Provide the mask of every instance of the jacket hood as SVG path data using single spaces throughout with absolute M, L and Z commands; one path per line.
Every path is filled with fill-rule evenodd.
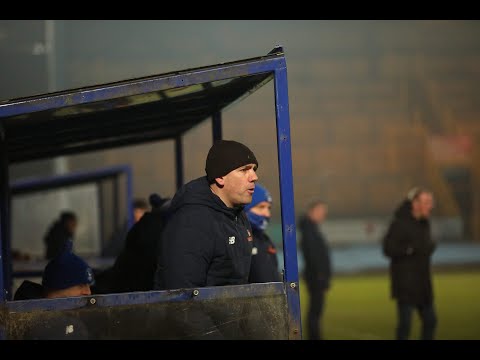
M 221 212 L 234 219 L 243 209 L 243 205 L 242 207 L 231 208 L 227 207 L 221 199 L 211 191 L 206 175 L 191 181 L 180 188 L 176 193 L 171 202 L 169 210 L 172 214 L 183 206 L 194 205 L 199 205 L 208 207 L 213 209 L 216 211 Z
M 429 219 L 416 219 L 412 214 L 411 209 L 411 201 L 407 199 L 405 199 L 397 208 L 394 213 L 394 217 L 397 219 L 408 220 L 424 223 L 429 223 Z
M 412 214 L 411 213 L 411 202 L 408 200 L 404 200 L 397 208 L 394 213 L 395 218 L 404 219 L 409 218 L 413 218 Z

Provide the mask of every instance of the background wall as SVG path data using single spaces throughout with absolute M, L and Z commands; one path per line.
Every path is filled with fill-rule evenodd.
M 480 100 L 480 23 L 475 21 L 223 21 L 151 21 L 35 20 L 15 21 L 1 20 L 0 25 L 0 100 L 114 81 L 257 56 L 265 54 L 277 44 L 284 45 L 288 68 L 296 213 L 300 213 L 312 198 L 321 197 L 330 204 L 330 220 L 343 224 L 339 239 L 356 232 L 359 222 L 367 227 L 370 218 L 378 219 L 380 229 L 409 188 L 419 183 L 432 188 L 436 197 L 435 219 L 455 224 L 451 239 L 473 241 L 480 239 L 478 152 Z M 133 165 L 135 196 L 147 197 L 153 191 L 170 197 L 175 191 L 173 153 L 174 142 L 160 142 L 126 148 L 15 165 L 10 170 L 11 179 L 126 163 Z M 277 166 L 272 89 L 270 84 L 224 114 L 224 137 L 245 142 L 254 150 L 260 162 L 259 172 L 260 182 L 270 188 L 274 197 L 274 222 L 279 223 Z M 205 157 L 211 142 L 211 125 L 207 123 L 187 134 L 185 142 L 185 181 L 203 175 Z

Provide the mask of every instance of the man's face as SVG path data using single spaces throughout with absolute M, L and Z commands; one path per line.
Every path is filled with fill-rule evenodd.
M 321 223 L 325 220 L 327 213 L 328 209 L 326 205 L 324 204 L 319 204 L 313 208 L 311 212 L 311 216 L 312 220 L 316 223 Z
M 76 219 L 69 219 L 66 223 L 65 225 L 68 232 L 73 235 L 76 231 L 77 225 L 78 224 Z
M 135 223 L 138 222 L 145 213 L 147 210 L 147 209 L 136 207 L 138 208 L 134 208 L 133 213 L 134 217 L 134 221 Z
M 87 284 L 80 284 L 64 289 L 56 290 L 52 290 L 47 294 L 47 298 L 58 298 L 67 297 L 86 296 L 91 295 L 91 290 L 89 285 Z
M 222 191 L 223 197 L 222 199 L 228 207 L 232 207 L 249 204 L 252 200 L 252 196 L 254 191 L 255 183 L 258 179 L 256 172 L 257 165 L 252 163 L 233 170 L 226 175 L 222 177 L 222 184 L 223 186 Z
M 415 217 L 424 219 L 429 218 L 434 205 L 433 194 L 426 192 L 422 192 L 417 198 L 412 201 L 412 205 L 413 213 Z
M 270 218 L 271 216 L 271 203 L 267 201 L 265 201 L 258 203 L 256 206 L 252 207 L 249 211 L 257 215 L 263 216 L 267 218 Z

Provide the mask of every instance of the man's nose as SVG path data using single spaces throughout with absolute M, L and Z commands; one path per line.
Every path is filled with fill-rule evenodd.
M 252 174 L 250 180 L 250 181 L 254 182 L 258 180 L 258 177 L 255 171 L 253 170 L 251 170 Z
M 91 295 L 91 290 L 89 286 L 86 286 L 83 288 L 82 295 Z

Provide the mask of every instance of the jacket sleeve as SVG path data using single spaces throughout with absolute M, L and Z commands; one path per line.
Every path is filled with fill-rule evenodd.
M 207 276 L 207 271 L 213 256 L 214 240 L 208 228 L 212 226 L 210 221 L 205 221 L 205 214 L 199 216 L 193 211 L 180 213 L 168 223 L 162 238 L 162 252 L 160 256 L 159 266 L 162 267 L 161 272 L 162 281 L 164 289 L 174 289 L 183 288 L 202 287 L 206 286 Z
M 402 228 L 402 224 L 395 219 L 390 225 L 383 239 L 383 252 L 385 256 L 392 258 L 406 256 L 411 255 L 413 251 L 413 247 L 408 241 L 407 237 L 406 237 Z

